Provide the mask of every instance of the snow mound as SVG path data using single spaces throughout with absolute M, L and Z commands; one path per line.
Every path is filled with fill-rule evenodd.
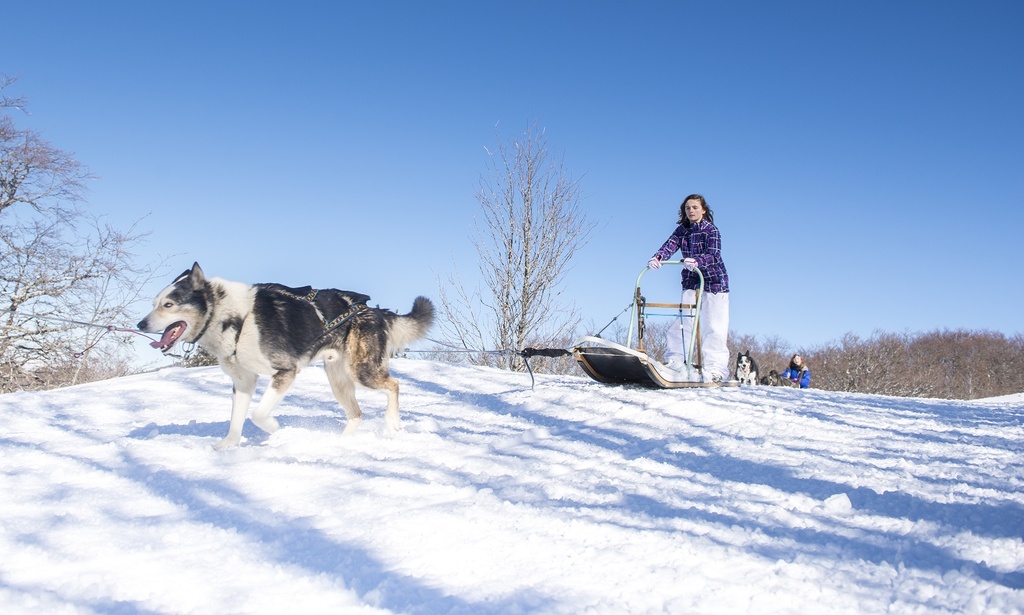
M 50 392 L 0 395 L 0 412 L 7 426 L 0 441 L 0 609 L 5 613 L 345 612 L 350 613 L 1008 613 L 1024 611 L 1024 408 L 1019 400 L 981 404 L 756 387 L 708 390 L 652 390 L 601 385 L 583 377 L 539 375 L 533 391 L 525 374 L 415 360 L 396 360 L 404 428 L 395 438 L 383 435 L 383 393 L 360 391 L 366 419 L 353 438 L 340 437 L 344 422 L 319 366 L 305 370 L 276 412 L 282 428 L 270 437 L 247 423 L 242 446 L 217 453 L 211 446 L 226 434 L 231 384 L 217 368 L 175 369 Z

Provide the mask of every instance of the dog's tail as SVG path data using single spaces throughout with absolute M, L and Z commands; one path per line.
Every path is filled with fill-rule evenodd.
M 393 322 L 388 333 L 388 341 L 391 351 L 400 349 L 412 342 L 425 337 L 434 322 L 435 310 L 432 302 L 427 297 L 419 296 L 414 301 L 411 311 L 407 314 L 397 316 Z

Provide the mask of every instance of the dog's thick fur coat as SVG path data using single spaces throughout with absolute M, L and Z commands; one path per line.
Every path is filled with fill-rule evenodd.
M 270 415 L 295 379 L 298 372 L 312 362 L 322 360 L 334 395 L 349 418 L 343 433 L 350 434 L 359 426 L 362 414 L 354 393 L 356 384 L 386 392 L 385 430 L 391 435 L 399 429 L 398 382 L 387 370 L 391 353 L 426 335 L 435 318 L 433 304 L 424 297 L 417 297 L 409 314 L 401 315 L 384 309 L 365 307 L 369 295 L 332 289 L 315 291 L 309 287 L 292 288 L 278 284 L 247 284 L 206 277 L 197 262 L 156 296 L 153 309 L 137 326 L 142 331 L 164 334 L 153 346 L 167 352 L 178 341 L 195 343 L 216 357 L 233 382 L 233 400 L 228 434 L 215 447 L 228 448 L 240 442 L 243 423 L 260 374 L 271 375 L 271 381 L 252 414 L 253 423 L 270 434 L 278 429 L 278 421 Z
M 781 376 L 775 369 L 769 371 L 769 373 L 761 379 L 761 384 L 769 386 L 777 386 L 799 388 L 799 384 L 792 381 L 787 378 Z
M 756 385 L 760 382 L 758 378 L 759 372 L 759 368 L 757 362 L 750 355 L 749 350 L 737 355 L 735 374 L 735 378 L 739 381 L 741 385 Z

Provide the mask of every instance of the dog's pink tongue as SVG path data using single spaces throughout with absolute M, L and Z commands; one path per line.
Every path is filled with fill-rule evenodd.
M 176 323 L 167 327 L 163 333 L 161 339 L 158 341 L 151 342 L 151 347 L 156 348 L 169 348 L 176 341 L 184 327 L 183 323 Z

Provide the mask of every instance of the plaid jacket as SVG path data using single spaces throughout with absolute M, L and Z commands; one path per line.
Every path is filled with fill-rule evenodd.
M 714 224 L 703 219 L 688 229 L 684 225 L 679 225 L 654 256 L 663 261 L 670 259 L 677 250 L 680 252 L 680 259 L 694 258 L 705 277 L 705 291 L 713 293 L 729 292 L 728 274 L 721 256 L 721 241 L 720 232 Z M 696 289 L 699 285 L 699 279 L 696 273 L 682 269 L 682 285 L 684 289 Z

